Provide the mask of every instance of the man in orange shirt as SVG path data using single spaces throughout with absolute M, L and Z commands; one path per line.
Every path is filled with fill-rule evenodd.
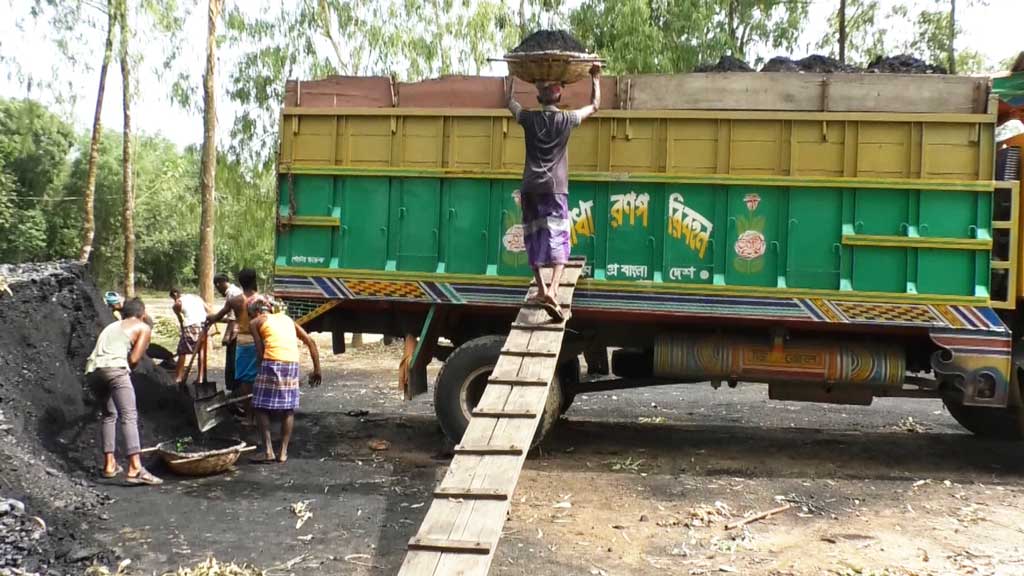
M 310 351 L 314 367 L 309 379 L 310 386 L 317 387 L 322 380 L 317 346 L 304 329 L 283 313 L 273 314 L 271 303 L 264 298 L 255 298 L 248 305 L 249 326 L 256 346 L 256 356 L 260 361 L 259 371 L 253 384 L 252 406 L 256 414 L 258 429 L 264 445 L 264 454 L 253 457 L 252 462 L 258 463 L 287 462 L 287 454 L 294 423 L 294 411 L 299 405 L 299 356 L 298 341 L 302 341 Z M 270 427 L 270 418 L 272 413 L 281 417 L 281 444 L 276 456 L 273 448 Z

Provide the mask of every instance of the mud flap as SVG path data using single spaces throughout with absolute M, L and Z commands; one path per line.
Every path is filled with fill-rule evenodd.
M 932 355 L 931 363 L 937 378 L 952 383 L 958 393 L 962 394 L 961 404 L 968 406 L 1006 407 L 1009 399 L 1009 386 L 1011 371 L 1012 336 L 1009 332 L 937 329 L 930 331 L 930 339 L 941 348 Z
M 399 385 L 406 400 L 409 400 L 428 391 L 426 368 L 433 358 L 440 327 L 443 323 L 445 313 L 445 309 L 437 305 L 433 305 L 429 310 L 425 319 L 418 338 L 412 334 L 406 334 L 405 349 L 400 367 Z

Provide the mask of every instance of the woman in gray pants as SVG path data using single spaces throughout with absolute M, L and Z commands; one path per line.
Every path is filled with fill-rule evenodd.
M 127 482 L 133 484 L 159 485 L 162 480 L 148 472 L 141 464 L 136 402 L 134 390 L 130 377 L 130 369 L 135 367 L 144 355 L 150 342 L 152 329 L 146 321 L 145 306 L 140 299 L 134 298 L 124 302 L 121 311 L 122 320 L 116 321 L 105 327 L 98 337 L 95 347 L 86 363 L 86 378 L 103 411 L 102 436 L 104 463 L 101 474 L 105 478 L 114 478 L 124 470 L 117 465 L 114 455 L 116 446 L 115 423 L 120 426 L 128 458 Z

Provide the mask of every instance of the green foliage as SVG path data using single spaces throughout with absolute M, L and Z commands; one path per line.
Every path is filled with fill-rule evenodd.
M 753 57 L 752 48 L 759 46 L 774 50 L 791 51 L 795 46 L 807 15 L 807 4 L 777 0 L 585 0 L 569 17 L 573 31 L 587 46 L 608 59 L 610 73 L 682 72 L 691 70 L 701 63 L 712 62 L 727 54 L 746 60 Z M 759 65 L 761 58 L 755 58 L 752 64 Z
M 67 255 L 47 241 L 49 236 L 61 233 L 64 223 L 52 216 L 60 204 L 59 189 L 66 176 L 65 164 L 73 141 L 73 130 L 64 121 L 33 101 L 0 99 L 0 261 L 15 262 L 61 257 Z
M 332 74 L 393 76 L 405 80 L 417 80 L 441 74 L 478 73 L 489 57 L 500 54 L 517 43 L 521 32 L 517 22 L 525 21 L 527 26 L 555 22 L 563 0 L 530 0 L 523 3 L 525 15 L 504 0 L 379 0 L 371 3 L 360 0 L 301 0 L 291 5 L 278 4 L 268 11 L 254 16 L 236 6 L 225 13 L 225 44 L 241 51 L 236 64 L 228 74 L 228 95 L 240 107 L 231 131 L 231 156 L 249 164 L 270 169 L 276 149 L 279 108 L 284 98 L 285 80 L 319 78 Z M 186 100 L 190 91 L 179 83 L 175 89 L 176 99 Z
M 887 55 L 890 49 L 886 42 L 886 31 L 883 27 L 884 20 L 888 18 L 906 20 L 909 13 L 907 6 L 898 3 L 891 7 L 887 16 L 881 13 L 879 0 L 848 0 L 846 11 L 847 34 L 846 51 L 846 60 L 848 64 L 866 67 L 875 57 Z M 839 48 L 839 17 L 838 10 L 831 15 L 827 31 L 816 47 L 826 51 L 830 57 L 838 58 Z
M 959 36 L 964 31 L 958 23 L 955 31 L 951 31 L 951 13 L 947 2 L 935 2 L 933 10 L 923 9 L 918 15 L 915 25 L 915 37 L 910 46 L 917 55 L 928 62 L 949 68 L 949 55 L 955 36 Z M 984 58 L 976 51 L 960 47 L 955 53 L 955 72 L 959 74 L 968 74 L 980 72 L 985 68 Z
M 255 268 L 261 278 L 269 278 L 272 271 L 275 234 L 275 212 L 276 208 L 275 179 L 273 170 L 247 170 L 240 162 L 229 160 L 226 155 L 221 155 L 218 160 L 216 179 L 217 202 L 216 225 L 217 235 L 215 244 L 217 269 L 232 277 L 241 269 L 247 267 Z

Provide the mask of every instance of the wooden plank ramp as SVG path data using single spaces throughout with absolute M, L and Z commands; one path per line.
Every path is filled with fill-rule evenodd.
M 486 575 L 492 562 L 518 479 L 547 401 L 564 335 L 565 323 L 552 321 L 543 308 L 524 302 L 513 325 L 494 370 L 444 477 L 435 491 L 433 500 L 416 536 L 410 540 L 406 554 L 399 576 L 427 576 Z M 565 267 L 558 297 L 563 310 L 568 310 L 583 266 L 583 261 L 573 260 Z M 537 290 L 534 282 L 527 296 L 528 300 Z M 544 270 L 546 281 L 550 281 L 550 270 Z

